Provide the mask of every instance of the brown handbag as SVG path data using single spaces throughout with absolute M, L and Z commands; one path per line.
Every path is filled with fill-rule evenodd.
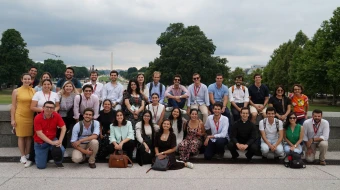
M 133 166 L 133 162 L 131 161 L 129 157 L 122 153 L 122 151 L 117 151 L 117 150 L 112 154 L 110 155 L 109 162 L 109 168 L 127 168 L 129 163 L 131 163 L 131 167 Z

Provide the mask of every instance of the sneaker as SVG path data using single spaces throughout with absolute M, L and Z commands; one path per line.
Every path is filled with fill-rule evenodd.
M 67 157 L 69 157 L 69 155 L 66 150 L 64 153 L 64 158 Z
M 24 165 L 26 169 L 27 168 L 33 165 L 33 162 L 28 160 Z
M 28 161 L 27 160 L 26 156 L 21 156 L 20 161 L 20 163 L 24 164 Z
M 60 169 L 64 169 L 64 167 L 62 163 L 56 163 L 57 168 Z
M 186 110 L 180 109 L 182 114 L 185 114 L 183 115 L 187 114 Z
M 194 167 L 194 164 L 190 162 L 188 162 L 186 163 L 186 167 L 187 167 L 191 169 L 195 168 Z
M 166 107 L 166 111 L 170 112 L 171 111 L 173 110 L 173 107 Z
M 324 161 L 320 161 L 320 165 L 325 166 L 326 166 L 326 162 Z
M 89 167 L 92 169 L 96 168 L 96 164 L 94 163 L 89 163 Z
M 49 162 L 47 163 L 54 163 L 54 160 L 52 159 L 47 161 Z
M 29 155 L 30 156 L 28 153 L 26 156 L 25 154 L 26 159 L 29 159 Z

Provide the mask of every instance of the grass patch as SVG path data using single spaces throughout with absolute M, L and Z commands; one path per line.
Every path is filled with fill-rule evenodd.
M 0 93 L 0 104 L 4 104 L 6 105 L 11 104 L 11 97 L 12 91 L 11 89 L 7 89 L 5 90 L 1 90 Z
M 340 112 L 340 106 L 330 106 L 326 104 L 320 104 L 310 103 L 309 106 L 309 111 L 313 111 L 315 109 L 319 109 L 325 112 Z

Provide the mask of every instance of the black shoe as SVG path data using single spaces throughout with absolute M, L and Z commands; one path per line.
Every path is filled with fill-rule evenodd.
M 60 169 L 64 169 L 64 167 L 62 163 L 56 163 L 57 168 Z
M 222 160 L 224 156 L 223 152 L 222 154 L 217 154 L 216 159 L 221 160 Z
M 249 163 L 253 163 L 253 162 L 252 158 L 249 158 L 248 156 L 247 161 Z
M 89 167 L 93 169 L 96 168 L 96 164 L 94 163 L 89 163 Z
M 262 157 L 263 160 L 267 160 L 267 157 L 263 156 Z
M 237 157 L 232 157 L 231 160 L 233 162 L 237 162 Z

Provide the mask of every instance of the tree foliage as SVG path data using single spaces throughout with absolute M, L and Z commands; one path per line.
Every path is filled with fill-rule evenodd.
M 29 50 L 25 48 L 27 44 L 26 44 L 21 36 L 20 32 L 14 29 L 9 29 L 2 33 L 0 49 L 0 77 L 1 83 L 6 82 L 10 83 L 15 84 L 20 80 L 20 76 L 28 70 L 28 64 L 29 60 L 28 56 Z
M 88 78 L 89 76 L 89 70 L 85 67 L 84 66 L 82 67 L 72 66 L 72 67 L 74 70 L 74 77 L 80 79 L 84 78 Z M 63 72 L 64 73 L 66 68 L 65 68 Z M 63 75 L 64 77 L 64 74 Z
M 162 73 L 161 82 L 165 84 L 171 84 L 174 74 L 180 74 L 182 78 L 181 84 L 187 85 L 192 83 L 192 73 L 199 73 L 201 76 L 201 82 L 208 84 L 215 82 L 215 75 L 218 73 L 222 73 L 226 79 L 228 76 L 230 68 L 226 65 L 228 61 L 226 58 L 221 58 L 217 56 L 213 56 L 216 48 L 211 39 L 208 39 L 198 26 L 190 26 L 186 27 L 181 23 L 173 23 L 167 28 L 165 32 L 161 33 L 160 37 L 157 39 L 156 44 L 160 46 L 160 57 L 155 58 L 154 61 L 150 62 L 148 68 L 145 73 L 146 77 L 146 80 L 151 80 L 152 73 L 155 71 L 159 71 Z

